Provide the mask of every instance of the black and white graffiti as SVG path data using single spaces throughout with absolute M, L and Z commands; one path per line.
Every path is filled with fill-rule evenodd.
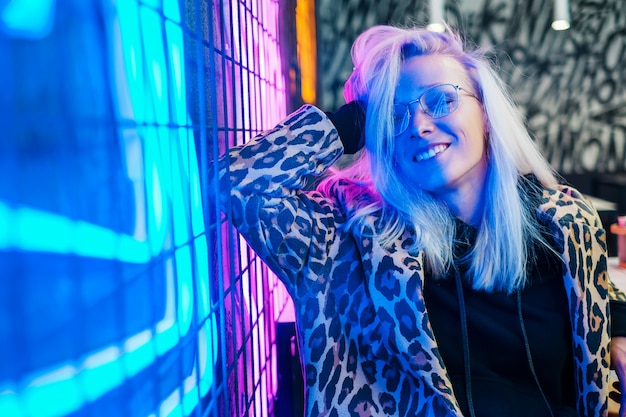
M 556 169 L 562 173 L 603 172 L 626 172 L 626 0 L 570 0 L 571 28 L 565 31 L 551 30 L 553 0 L 447 0 L 445 16 L 450 25 L 461 29 L 473 43 L 493 51 L 492 56 L 500 74 L 510 87 L 516 101 L 525 115 L 530 129 L 542 150 Z M 319 106 L 326 108 L 335 108 L 343 104 L 342 87 L 352 68 L 349 48 L 355 37 L 366 28 L 381 23 L 426 23 L 428 15 L 428 1 L 320 0 L 317 3 L 320 94 Z

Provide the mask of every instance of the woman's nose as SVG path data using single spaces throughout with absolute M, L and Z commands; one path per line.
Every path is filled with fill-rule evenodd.
M 409 127 L 412 135 L 416 134 L 422 137 L 427 135 L 433 132 L 435 128 L 432 118 L 428 115 L 418 106 L 417 106 L 414 112 L 410 113 Z

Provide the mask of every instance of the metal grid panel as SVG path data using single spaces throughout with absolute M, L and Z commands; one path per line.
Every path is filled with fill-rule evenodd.
M 35 10 L 29 0 L 0 3 L 0 80 L 6 88 L 0 99 L 0 127 L 6 136 L 0 148 L 0 262 L 3 272 L 0 300 L 0 415 L 20 417 L 86 416 L 272 416 L 277 384 L 275 321 L 287 304 L 284 288 L 232 229 L 228 216 L 222 215 L 206 196 L 211 192 L 208 165 L 232 145 L 244 142 L 285 116 L 288 106 L 279 29 L 282 11 L 278 1 L 126 0 L 38 0 Z

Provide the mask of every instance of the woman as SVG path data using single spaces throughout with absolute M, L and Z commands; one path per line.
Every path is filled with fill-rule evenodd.
M 598 416 L 607 415 L 610 328 L 609 297 L 613 311 L 613 336 L 624 336 L 624 307 L 607 276 L 605 234 L 595 210 L 574 189 L 559 185 L 553 171 L 538 152 L 498 78 L 478 51 L 465 51 L 459 35 L 377 25 L 360 35 L 352 49 L 355 70 L 346 86 L 345 96 L 366 108 L 364 132 L 365 149 L 350 168 L 332 172 L 314 192 L 305 190 L 311 179 L 327 171 L 345 149 L 357 149 L 352 132 L 343 129 L 359 119 L 359 106 L 353 103 L 329 116 L 339 130 L 339 135 L 327 115 L 312 106 L 304 106 L 272 130 L 233 150 L 221 162 L 222 189 L 229 190 L 235 226 L 285 283 L 295 303 L 299 340 L 306 382 L 306 407 L 308 416 L 418 416 Z M 623 337 L 614 337 L 611 352 L 620 378 L 625 358 Z

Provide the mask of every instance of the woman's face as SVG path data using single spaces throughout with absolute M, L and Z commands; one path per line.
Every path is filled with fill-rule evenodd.
M 461 87 L 458 91 L 458 107 L 450 113 L 437 118 L 428 115 L 422 110 L 421 103 L 415 102 L 409 104 L 410 116 L 405 130 L 395 136 L 395 158 L 403 173 L 412 184 L 449 203 L 463 204 L 463 195 L 474 194 L 474 200 L 482 188 L 486 173 L 485 127 L 482 106 L 478 99 L 471 96 L 476 94 L 463 67 L 455 60 L 447 56 L 432 55 L 412 57 L 404 62 L 395 94 L 394 103 L 407 104 L 419 98 L 434 116 L 444 114 L 454 107 L 450 103 L 456 96 L 453 87 L 448 86 L 448 95 L 433 95 L 429 93 L 422 97 L 423 92 L 432 87 L 443 84 L 450 84 Z M 396 116 L 394 124 L 401 124 Z

